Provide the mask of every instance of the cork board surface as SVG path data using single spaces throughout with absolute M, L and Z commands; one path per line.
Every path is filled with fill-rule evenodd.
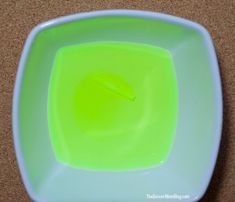
M 24 188 L 18 169 L 13 146 L 11 118 L 12 92 L 19 60 L 26 37 L 32 28 L 39 23 L 60 16 L 87 11 L 106 9 L 115 9 L 119 8 L 148 10 L 152 11 L 161 12 L 186 18 L 204 25 L 208 29 L 212 36 L 216 49 L 220 67 L 223 86 L 224 106 L 224 120 L 222 140 L 218 159 L 213 177 L 209 187 L 205 195 L 201 201 L 207 201 L 212 202 L 221 201 L 231 202 L 235 201 L 235 1 L 231 0 L 171 0 L 89 0 L 16 0 L 0 0 L 0 202 L 27 202 L 31 201 Z

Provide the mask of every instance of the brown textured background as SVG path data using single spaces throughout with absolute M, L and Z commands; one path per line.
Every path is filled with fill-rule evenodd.
M 81 0 L 77 1 L 57 0 L 0 0 L 0 202 L 27 202 L 31 201 L 27 195 L 22 182 L 17 165 L 13 146 L 11 122 L 11 111 L 12 93 L 18 62 L 20 57 L 24 42 L 29 32 L 36 24 L 59 16 L 71 14 L 79 12 L 103 9 L 113 9 L 117 8 L 136 9 L 140 9 L 161 12 L 183 17 L 197 22 L 205 26 L 211 34 L 216 48 L 222 77 L 224 102 L 224 120 L 222 140 L 220 151 L 214 174 L 209 187 L 202 201 L 217 202 L 235 202 L 235 1 L 233 0 L 144 0 Z

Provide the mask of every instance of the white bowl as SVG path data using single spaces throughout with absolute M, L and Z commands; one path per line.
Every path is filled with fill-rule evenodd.
M 168 198 L 168 201 L 197 201 L 202 197 L 206 190 L 213 172 L 217 156 L 221 136 L 222 118 L 222 98 L 220 76 L 215 52 L 211 38 L 206 29 L 200 25 L 184 19 L 163 14 L 143 11 L 121 10 L 106 10 L 72 15 L 51 20 L 35 27 L 29 35 L 24 48 L 20 62 L 15 87 L 13 103 L 13 129 L 15 146 L 18 162 L 25 186 L 31 198 L 36 201 L 51 202 L 72 202 L 76 201 L 87 202 L 97 201 L 108 202 L 112 201 L 121 202 L 143 202 L 151 199 L 160 200 Z M 130 172 L 99 172 L 76 169 L 62 164 L 56 160 L 50 143 L 47 119 L 47 98 L 49 81 L 53 59 L 57 50 L 66 45 L 100 40 L 112 40 L 136 42 L 149 44 L 167 49 L 172 55 L 177 76 L 179 92 L 179 109 L 177 130 L 174 144 L 168 159 L 163 165 L 149 169 Z M 44 44 L 40 48 L 45 51 L 38 52 L 38 61 L 30 60 L 32 51 L 37 51 L 38 37 L 43 37 Z M 67 29 L 66 33 L 60 33 L 60 26 L 72 26 L 76 22 L 77 30 Z M 116 21 L 110 19 L 118 19 L 123 16 L 127 17 L 132 20 Z M 100 22 L 100 26 L 93 26 L 93 19 Z M 57 27 L 59 32 L 49 32 Z M 58 34 L 56 38 L 48 33 Z

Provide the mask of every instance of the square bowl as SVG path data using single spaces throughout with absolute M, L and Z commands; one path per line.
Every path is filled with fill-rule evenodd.
M 190 21 L 168 15 L 143 11 L 121 10 L 106 10 L 79 14 L 55 19 L 36 26 L 29 35 L 25 45 L 19 65 L 15 86 L 13 102 L 13 128 L 15 148 L 22 177 L 26 188 L 31 198 L 36 201 L 47 201 L 53 202 L 62 201 L 71 202 L 76 201 L 129 202 L 133 201 L 138 202 L 150 201 L 149 199 L 161 200 L 165 197 L 169 201 L 197 201 L 202 197 L 208 185 L 214 169 L 220 141 L 222 122 L 222 95 L 218 64 L 210 35 L 202 26 Z M 49 88 L 53 65 L 56 55 L 61 48 L 74 45 L 102 41 L 109 41 L 139 43 L 161 48 L 168 51 L 171 56 L 177 80 L 178 98 L 178 104 L 177 122 L 174 141 L 164 163 L 149 168 L 114 172 L 107 170 L 92 170 L 72 167 L 59 161 L 51 140 L 51 132 L 48 117 L 48 102 Z

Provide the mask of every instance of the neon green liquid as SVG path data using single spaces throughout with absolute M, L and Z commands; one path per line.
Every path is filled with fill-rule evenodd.
M 141 169 L 159 165 L 167 159 L 173 143 L 175 132 L 177 117 L 178 101 L 177 82 L 172 60 L 168 51 L 157 47 L 141 44 L 122 42 L 95 42 L 61 48 L 57 53 L 54 63 L 50 83 L 48 103 L 48 115 L 51 140 L 56 157 L 60 161 L 74 167 L 93 170 L 110 170 L 114 171 L 123 170 Z

